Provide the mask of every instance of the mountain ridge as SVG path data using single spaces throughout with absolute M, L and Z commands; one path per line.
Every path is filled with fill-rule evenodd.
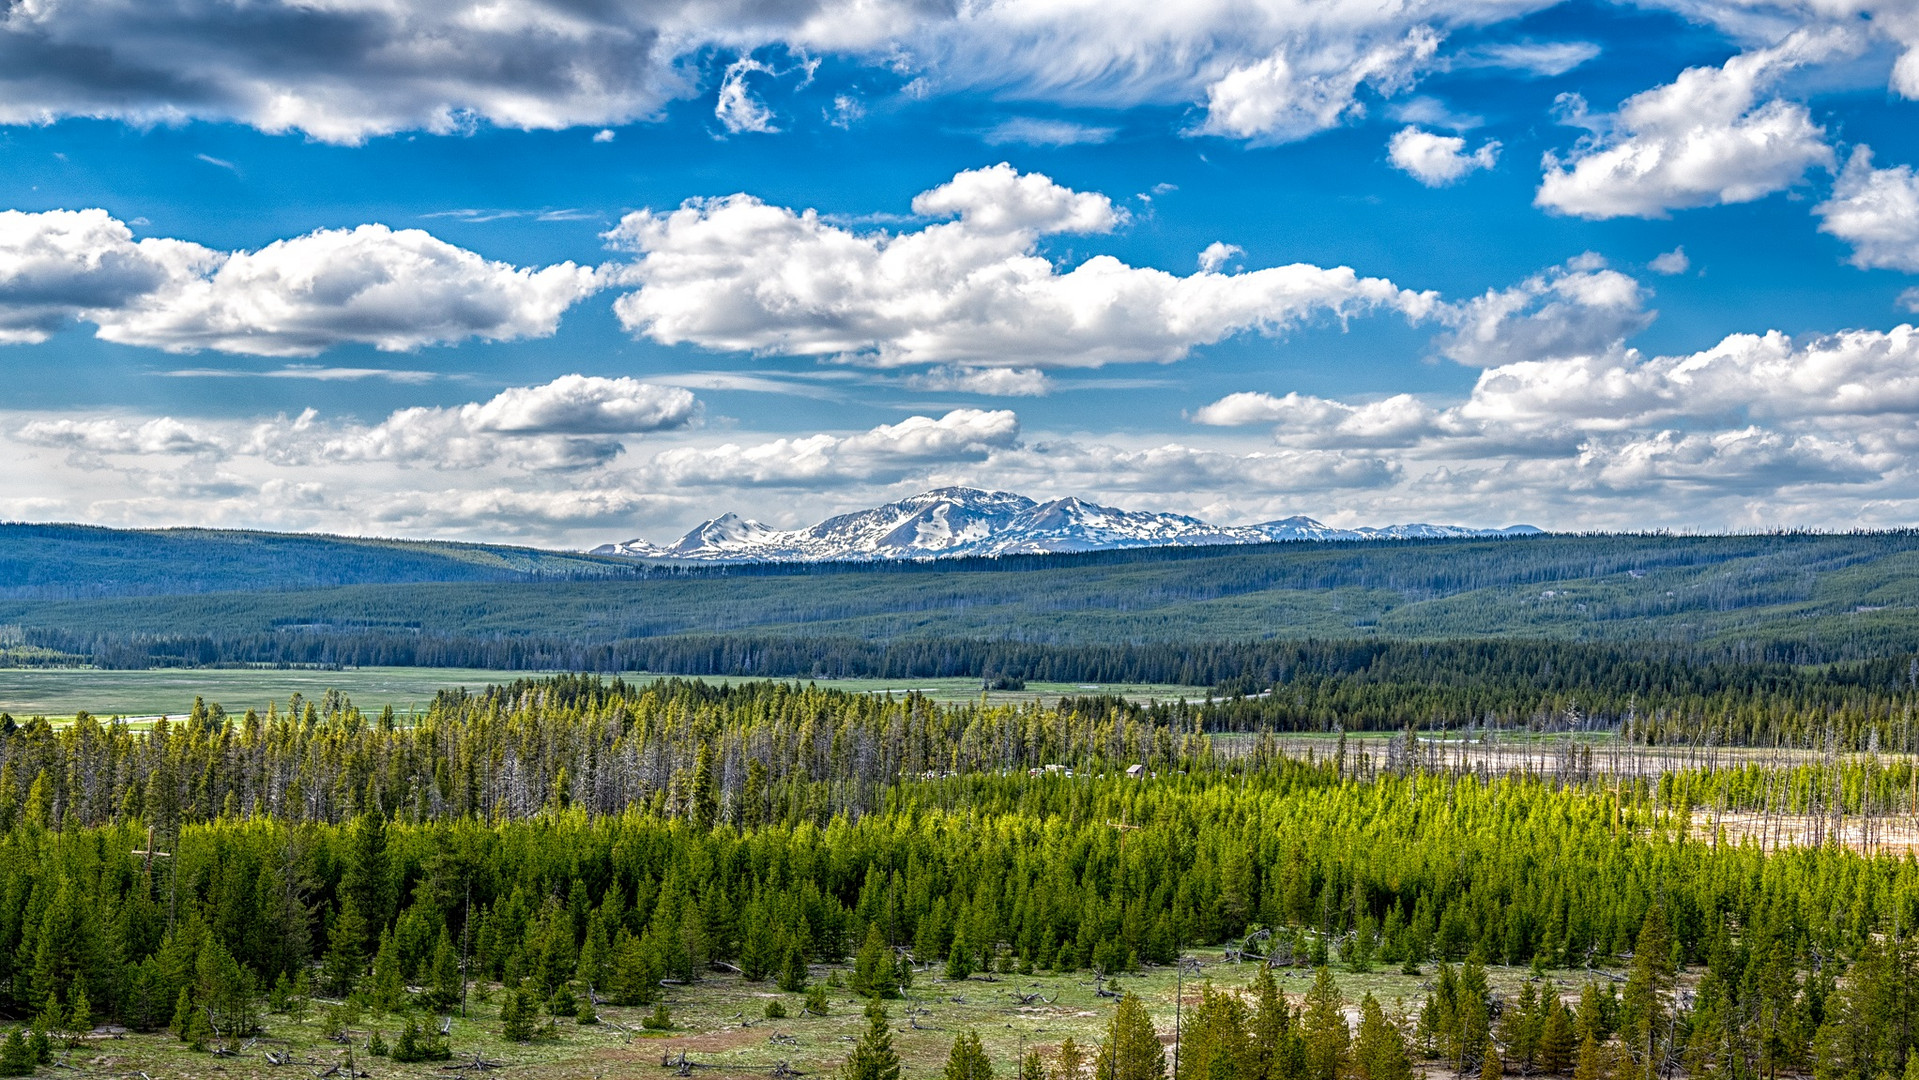
M 1530 535 L 1541 531 L 1523 524 L 1494 530 L 1418 523 L 1341 530 L 1302 515 L 1250 525 L 1218 526 L 1187 515 L 1119 509 L 1070 496 L 1041 502 L 1013 492 L 943 486 L 869 509 L 836 515 L 806 528 L 784 531 L 730 512 L 703 522 L 670 544 L 657 545 L 638 538 L 591 548 L 591 555 L 692 562 L 814 562 L 914 560 L 1075 552 L 1163 546 L 1219 546 L 1307 540 L 1356 542 L 1381 539 L 1476 538 Z

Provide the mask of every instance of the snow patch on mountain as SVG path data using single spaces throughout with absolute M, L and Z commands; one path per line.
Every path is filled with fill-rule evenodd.
M 722 562 L 871 561 L 1092 551 L 1142 547 L 1253 544 L 1286 541 L 1360 541 L 1382 539 L 1491 537 L 1538 533 L 1531 525 L 1492 530 L 1416 523 L 1375 528 L 1336 529 L 1304 515 L 1246 526 L 1218 526 L 1184 515 L 1127 510 L 1095 504 L 1073 497 L 1041 502 L 1013 493 L 947 486 L 889 504 L 833 517 L 804 529 L 784 531 L 730 513 L 702 523 L 664 547 L 639 539 L 595 547 L 591 553 L 643 558 Z

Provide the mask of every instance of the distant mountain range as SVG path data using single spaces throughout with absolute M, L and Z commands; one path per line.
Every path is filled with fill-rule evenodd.
M 1073 497 L 1041 502 L 1013 493 L 948 486 L 881 506 L 834 517 L 804 529 L 785 531 L 729 513 L 701 524 L 664 547 L 638 539 L 595 547 L 590 554 L 651 559 L 732 562 L 872 561 L 1073 552 L 1141 547 L 1258 544 L 1286 541 L 1357 541 L 1416 538 L 1470 538 L 1536 534 L 1541 531 L 1525 524 L 1496 530 L 1420 523 L 1352 529 L 1333 528 L 1304 515 L 1247 526 L 1217 526 L 1189 516 L 1126 510 L 1094 504 Z

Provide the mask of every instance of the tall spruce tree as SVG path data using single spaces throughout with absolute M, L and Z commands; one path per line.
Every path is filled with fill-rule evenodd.
M 865 1014 L 869 1025 L 840 1070 L 841 1080 L 899 1080 L 902 1065 L 893 1045 L 888 1015 L 876 997 L 868 1003 Z

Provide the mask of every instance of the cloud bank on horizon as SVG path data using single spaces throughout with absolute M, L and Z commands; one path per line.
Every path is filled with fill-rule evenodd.
M 1919 519 L 1919 124 L 1919 11 L 1906 0 L 1672 0 L 1626 5 L 1535 0 L 1140 3 L 872 0 L 425 3 L 70 0 L 13 6 L 0 20 L 0 377 L 0 445 L 16 465 L 0 518 L 289 528 L 576 543 L 676 532 L 728 508 L 783 526 L 940 484 L 1077 495 L 1230 523 L 1309 513 L 1338 526 L 1418 519 L 1571 528 L 1907 525 Z

